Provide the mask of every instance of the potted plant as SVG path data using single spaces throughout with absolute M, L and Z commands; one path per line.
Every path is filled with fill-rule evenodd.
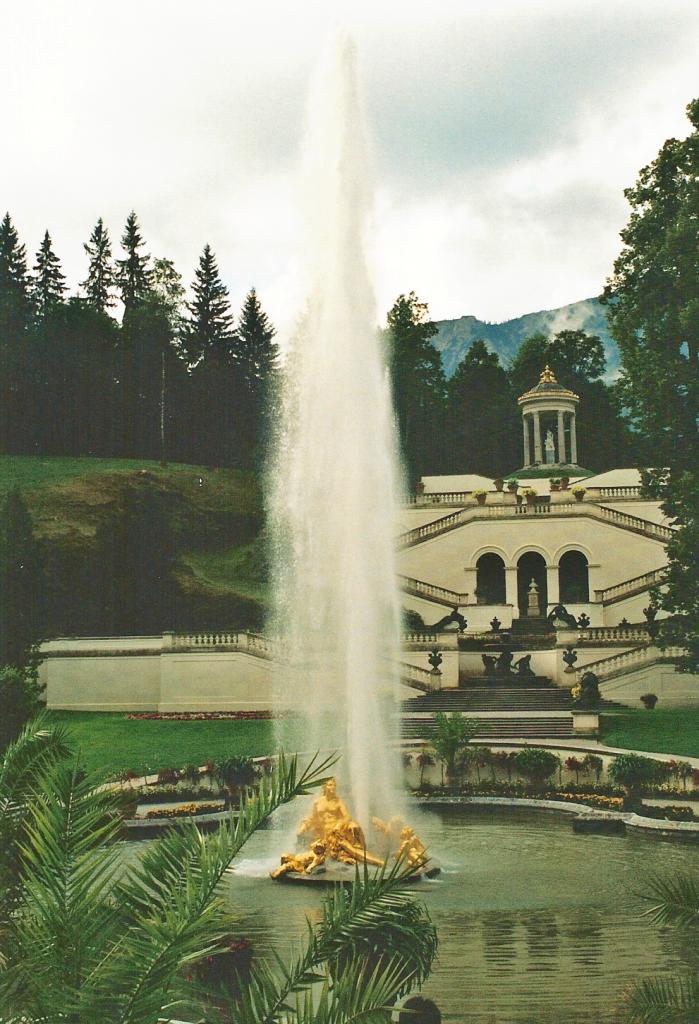
M 502 492 L 504 485 L 504 481 L 502 478 L 498 478 L 493 481 L 495 488 L 498 492 Z
M 569 476 L 562 476 L 560 479 L 560 490 L 567 490 L 569 483 Z
M 479 505 L 485 505 L 487 492 L 479 489 L 474 491 L 473 495 L 478 503 Z
M 537 493 L 533 488 L 529 487 L 524 489 L 523 494 L 528 504 L 532 505 L 536 501 Z
M 507 488 L 510 493 L 516 493 L 518 489 L 519 485 L 519 481 L 516 479 L 510 479 L 507 484 Z
M 579 486 L 572 488 L 572 492 L 576 500 L 580 502 L 582 501 L 586 492 L 586 488 Z
M 550 481 L 550 488 L 551 492 L 558 491 L 560 490 L 560 478 L 551 477 L 549 483 Z
M 641 702 L 643 703 L 646 709 L 651 710 L 656 706 L 658 700 L 658 696 L 653 693 L 646 693 L 640 697 Z

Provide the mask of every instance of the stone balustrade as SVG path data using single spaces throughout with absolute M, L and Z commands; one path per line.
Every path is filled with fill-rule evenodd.
M 663 567 L 637 576 L 610 587 L 595 591 L 595 601 L 605 604 L 610 604 L 663 583 L 667 569 Z
M 402 590 L 413 595 L 443 604 L 449 607 L 457 607 L 468 604 L 468 593 L 460 593 L 412 578 L 399 575 L 398 580 Z
M 625 642 L 631 644 L 647 643 L 649 636 L 645 626 L 628 626 L 620 625 L 614 626 L 592 627 L 578 631 L 578 642 L 597 645 L 604 644 L 616 644 Z
M 593 672 L 601 682 L 637 669 L 646 667 L 661 661 L 670 662 L 680 657 L 685 653 L 681 647 L 671 647 L 662 651 L 657 648 L 648 646 L 638 646 L 631 649 L 588 664 L 576 669 L 575 678 L 578 684 L 581 680 L 583 675 L 589 671 Z
M 557 517 L 585 515 L 666 543 L 674 536 L 674 529 L 591 501 L 575 501 L 551 504 L 547 497 L 515 505 L 510 504 L 474 505 L 460 509 L 436 520 L 405 532 L 397 538 L 398 547 L 409 547 L 477 519 L 502 519 L 515 517 L 536 516 Z

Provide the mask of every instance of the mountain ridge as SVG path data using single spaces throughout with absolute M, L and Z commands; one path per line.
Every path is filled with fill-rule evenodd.
M 470 314 L 454 319 L 435 321 L 437 332 L 432 341 L 441 355 L 446 378 L 451 378 L 473 342 L 480 339 L 485 341 L 490 351 L 497 353 L 502 363 L 506 365 L 516 354 L 523 340 L 530 335 L 540 332 L 553 335 L 562 330 L 583 330 L 587 333 L 599 336 L 603 342 L 607 359 L 606 379 L 614 378 L 618 373 L 620 365 L 619 351 L 610 333 L 605 310 L 596 296 L 552 309 L 528 313 L 499 323 L 490 323 Z

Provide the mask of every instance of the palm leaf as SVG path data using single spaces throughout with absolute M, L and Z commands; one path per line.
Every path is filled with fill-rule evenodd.
M 695 877 L 688 875 L 677 875 L 670 877 L 659 875 L 652 875 L 645 879 L 644 889 L 636 894 L 642 901 L 651 905 L 643 914 L 656 924 L 690 927 L 699 925 L 699 885 Z
M 695 975 L 680 978 L 658 979 L 649 979 L 639 983 L 625 999 L 625 1004 L 630 1024 L 695 1024 L 699 1017 L 699 980 Z

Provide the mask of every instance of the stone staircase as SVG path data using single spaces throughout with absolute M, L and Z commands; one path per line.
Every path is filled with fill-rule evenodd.
M 511 711 L 528 712 L 571 711 L 572 703 L 569 691 L 549 686 L 540 688 L 470 687 L 457 690 L 442 690 L 401 702 L 403 714 L 444 712 L 449 713 L 457 711 L 470 715 L 480 712 L 507 712 Z
M 539 716 L 513 716 L 505 717 L 493 716 L 480 718 L 478 729 L 475 738 L 488 741 L 514 739 L 568 739 L 574 736 L 572 714 L 549 715 Z M 428 740 L 434 731 L 434 720 L 431 716 L 419 717 L 404 716 L 401 725 L 401 736 L 406 739 L 421 739 Z

